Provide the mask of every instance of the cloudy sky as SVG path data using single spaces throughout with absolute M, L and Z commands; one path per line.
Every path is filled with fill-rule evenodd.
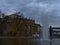
M 0 9 L 6 14 L 12 14 L 16 12 L 21 11 L 24 15 L 25 17 L 29 17 L 36 20 L 37 23 L 41 23 L 41 15 L 48 15 L 49 21 L 49 25 L 58 26 L 60 26 L 60 0 L 0 0 Z

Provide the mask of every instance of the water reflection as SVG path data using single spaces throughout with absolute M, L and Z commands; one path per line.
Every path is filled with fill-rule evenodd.
M 36 42 L 31 39 L 33 38 L 3 38 L 1 39 L 0 37 L 0 45 L 37 45 L 37 43 Z

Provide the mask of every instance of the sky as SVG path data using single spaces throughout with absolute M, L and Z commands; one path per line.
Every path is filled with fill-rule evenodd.
M 35 19 L 36 23 L 37 23 L 41 24 L 42 22 L 41 23 L 42 18 L 41 20 L 41 15 L 48 15 L 48 17 L 49 25 L 56 26 L 60 26 L 60 0 L 0 0 L 0 8 L 2 11 L 3 12 L 7 15 L 13 14 L 13 13 L 21 11 L 19 12 L 21 12 L 25 15 L 24 16 L 29 18 L 30 16 L 30 18 Z

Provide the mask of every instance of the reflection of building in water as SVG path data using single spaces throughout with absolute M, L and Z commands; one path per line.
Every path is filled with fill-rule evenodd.
M 40 24 L 37 24 L 35 23 L 35 20 L 32 20 L 32 19 L 27 19 L 27 18 L 25 18 L 22 16 L 22 14 L 15 13 L 16 14 L 9 15 L 4 17 L 4 18 L 1 18 L 3 21 L 0 20 L 0 24 L 2 24 L 2 26 L 0 25 L 0 29 L 2 29 L 3 30 L 3 34 L 17 34 L 18 35 L 20 34 L 20 35 L 25 35 L 26 34 L 26 35 L 39 34 L 40 28 L 41 28 Z M 2 27 L 2 28 L 1 28 Z

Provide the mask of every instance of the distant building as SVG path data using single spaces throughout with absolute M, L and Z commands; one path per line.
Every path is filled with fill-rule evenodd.
M 54 27 L 50 26 L 49 31 L 50 29 L 50 37 L 51 39 L 56 38 L 60 38 L 60 27 Z
M 28 35 L 29 36 L 30 35 L 39 34 L 39 33 L 41 26 L 40 24 L 36 24 L 35 21 L 36 20 L 24 18 L 22 15 L 23 14 L 14 13 L 16 14 L 13 14 L 6 16 L 3 18 L 1 18 L 0 23 L 0 29 L 1 29 L 3 34 L 5 35 L 9 34 L 22 35 Z

